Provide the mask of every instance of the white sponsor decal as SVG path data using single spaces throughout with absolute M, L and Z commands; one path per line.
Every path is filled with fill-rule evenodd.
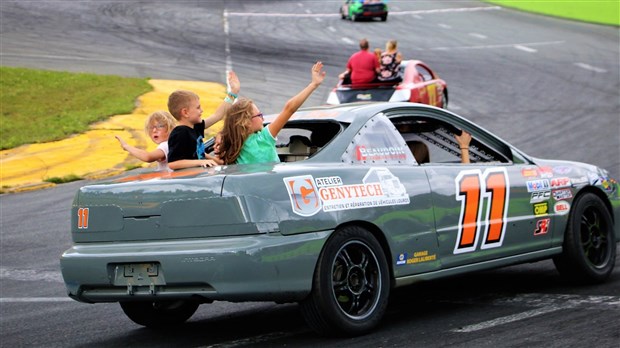
M 554 200 L 558 201 L 562 200 L 566 200 L 572 198 L 572 193 L 570 189 L 561 189 L 559 190 L 554 190 L 553 192 L 553 196 Z
M 549 200 L 551 195 L 551 191 L 539 191 L 535 192 L 532 192 L 530 203 L 536 203 L 544 201 Z
M 568 202 L 564 201 L 558 201 L 560 202 L 556 202 L 554 206 L 554 212 L 559 215 L 563 215 L 568 214 L 568 213 L 570 209 L 570 205 Z
M 530 192 L 546 191 L 550 189 L 549 179 L 538 179 L 540 180 L 535 180 L 527 181 L 526 183 L 527 187 L 527 191 Z
M 293 212 L 302 216 L 311 216 L 322 210 L 326 212 L 384 206 L 409 204 L 410 200 L 405 188 L 397 177 L 392 174 L 387 168 L 371 168 L 360 183 L 356 184 L 344 185 L 342 179 L 338 176 L 314 178 L 310 175 L 283 178 L 289 195 Z

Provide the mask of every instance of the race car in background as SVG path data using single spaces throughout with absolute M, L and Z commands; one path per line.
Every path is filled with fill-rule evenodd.
M 356 85 L 339 83 L 332 91 L 329 95 L 326 104 L 335 105 L 363 101 L 415 102 L 439 107 L 443 108 L 447 108 L 448 102 L 448 94 L 447 83 L 443 80 L 432 70 L 426 64 L 419 60 L 403 60 L 400 65 L 402 82 L 396 84 L 392 83 L 380 83 L 358 84 Z
M 378 0 L 347 0 L 340 8 L 340 14 L 342 19 L 349 19 L 353 21 L 356 21 L 360 19 L 369 19 L 380 18 L 382 22 L 387 20 L 388 12 L 388 6 L 384 1 Z

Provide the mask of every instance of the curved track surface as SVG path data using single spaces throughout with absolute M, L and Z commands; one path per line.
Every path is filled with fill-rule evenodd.
M 0 4 L 1 28 L 0 60 L 2 65 L 168 79 L 223 81 L 226 69 L 234 69 L 241 77 L 243 94 L 255 99 L 264 113 L 278 112 L 288 98 L 306 85 L 313 61 L 324 61 L 329 78 L 305 105 L 322 104 L 361 36 L 369 38 L 372 47 L 382 47 L 389 38 L 396 38 L 405 57 L 424 60 L 449 83 L 450 109 L 480 124 L 532 156 L 589 162 L 607 168 L 616 177 L 620 177 L 620 54 L 618 29 L 545 17 L 508 10 L 475 1 L 392 1 L 388 22 L 342 22 L 337 14 L 340 1 L 236 1 L 131 2 L 109 1 L 4 1 Z M 397 290 L 382 327 L 370 335 L 345 341 L 316 338 L 303 322 L 295 305 L 218 303 L 202 306 L 185 328 L 174 332 L 152 332 L 130 323 L 116 304 L 88 306 L 67 300 L 58 268 L 58 255 L 69 246 L 69 210 L 73 193 L 84 181 L 42 191 L 2 196 L 0 320 L 3 344 L 14 346 L 223 346 L 263 345 L 278 346 L 399 346 L 415 341 L 417 346 L 517 346 L 555 347 L 583 345 L 615 346 L 619 339 L 620 262 L 609 283 L 595 287 L 576 287 L 563 283 L 549 262 L 520 266 Z

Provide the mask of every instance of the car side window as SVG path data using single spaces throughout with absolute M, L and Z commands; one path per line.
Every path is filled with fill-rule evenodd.
M 362 164 L 417 164 L 405 141 L 389 119 L 384 114 L 378 114 L 369 120 L 354 137 L 341 159 L 343 163 Z
M 421 158 L 416 158 L 419 163 L 461 163 L 461 150 L 454 134 L 460 134 L 461 130 L 453 125 L 442 121 L 428 118 L 411 118 L 409 119 L 399 119 L 395 124 L 401 135 L 416 156 Z M 469 148 L 469 155 L 471 163 L 509 162 L 509 160 L 499 152 L 495 150 L 478 139 L 476 134 L 472 134 L 472 139 Z

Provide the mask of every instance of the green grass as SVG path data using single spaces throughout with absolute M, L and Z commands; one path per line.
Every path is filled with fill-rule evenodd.
M 594 23 L 618 26 L 620 26 L 620 0 L 486 0 L 486 2 L 517 9 L 553 16 Z
M 74 174 L 72 174 L 62 177 L 52 177 L 44 179 L 45 182 L 48 182 L 58 184 L 66 183 L 76 181 L 84 179 Z
M 136 97 L 153 89 L 144 78 L 125 78 L 118 76 L 46 71 L 21 68 L 0 67 L 0 149 L 8 149 L 24 144 L 45 142 L 61 139 L 76 133 L 84 132 L 91 123 L 105 119 L 112 115 L 129 113 L 134 109 Z

